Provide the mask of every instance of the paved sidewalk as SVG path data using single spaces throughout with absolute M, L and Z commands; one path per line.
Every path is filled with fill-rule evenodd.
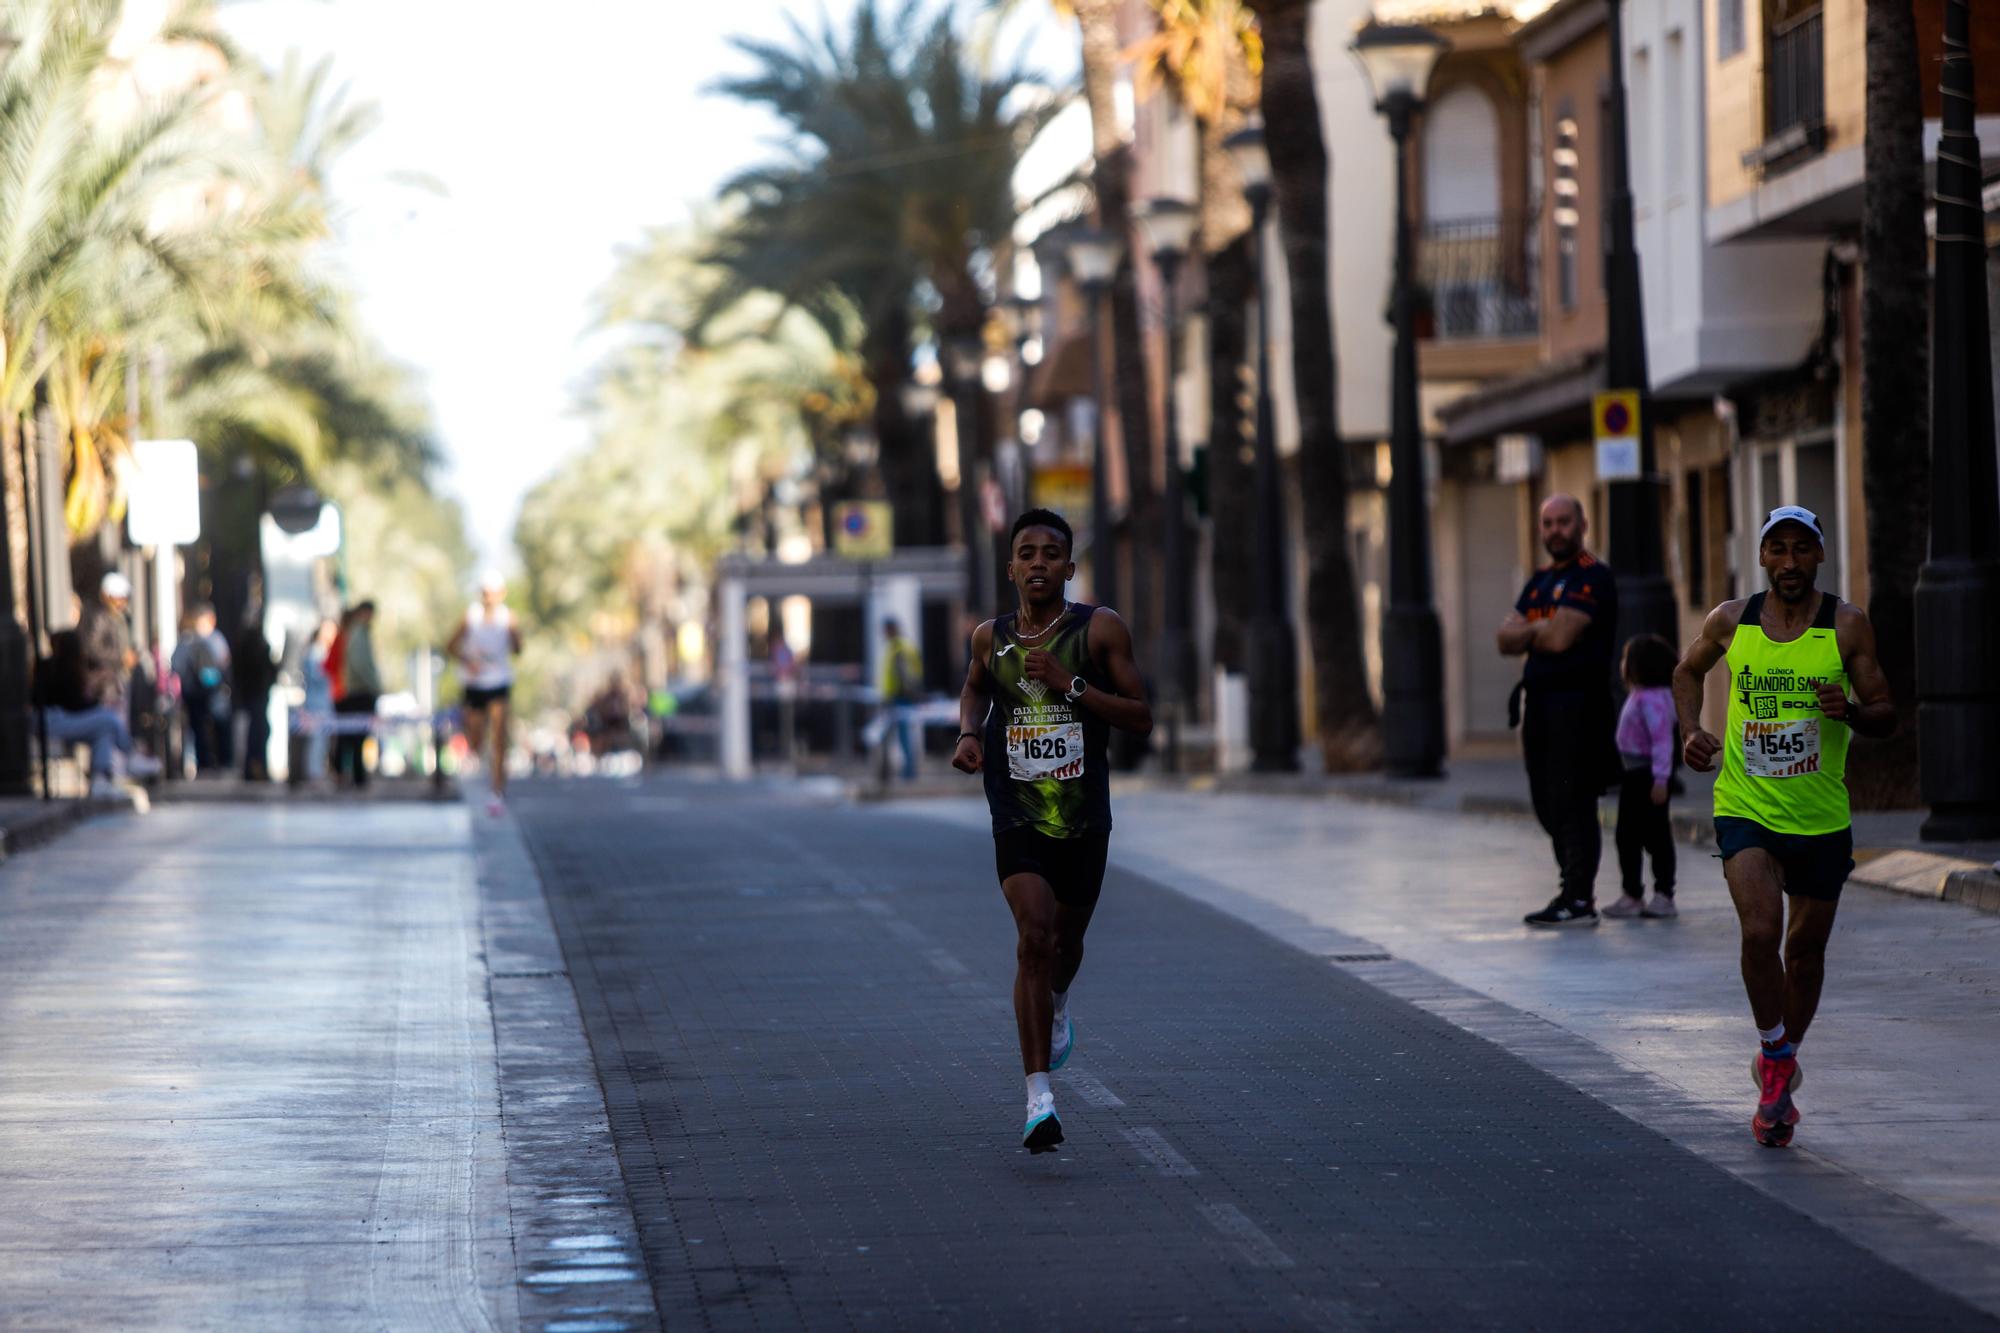
M 1748 1058 L 1755 1045 L 1737 971 L 1738 931 L 1716 859 L 1700 848 L 1679 847 L 1681 917 L 1674 921 L 1606 922 L 1596 930 L 1533 931 L 1519 917 L 1553 892 L 1554 860 L 1538 829 L 1524 822 L 1347 802 L 1217 794 L 1129 793 L 1114 800 L 1113 860 L 1324 957 L 1355 958 L 1357 971 L 1510 1048 L 1684 1142 L 1723 1166 L 1789 1193 L 1798 1181 L 1774 1172 L 1813 1158 L 1924 1206 L 1981 1243 L 1966 1254 L 2000 1304 L 2000 1035 L 2000 919 L 1956 905 L 1850 892 L 1831 943 L 1826 997 L 1806 1047 L 1805 1117 L 1793 1153 L 1776 1155 L 1750 1144 Z M 901 809 L 973 829 L 987 826 L 982 801 L 916 803 Z M 1608 858 L 1599 880 L 1600 900 L 1616 892 L 1616 864 Z M 1848 1224 L 1836 1199 L 1822 1220 Z
M 464 808 L 387 803 L 356 807 L 169 806 L 144 819 L 98 818 L 0 869 L 0 1253 L 0 1327 L 30 1329 L 519 1329 L 589 1318 L 593 1329 L 644 1329 L 656 1326 L 631 1256 L 631 1224 L 567 986 L 546 982 L 552 938 L 508 827 L 480 831 L 489 892 L 483 896 Z M 488 975 L 485 956 L 514 960 L 520 980 Z

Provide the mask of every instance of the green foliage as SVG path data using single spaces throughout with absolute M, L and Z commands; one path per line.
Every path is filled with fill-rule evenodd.
M 608 347 L 583 396 L 591 442 L 527 495 L 514 534 L 526 577 L 522 603 L 540 639 L 581 652 L 603 628 L 627 629 L 642 615 L 671 615 L 686 587 L 701 584 L 716 556 L 733 544 L 739 502 L 760 494 L 765 483 L 809 469 L 818 445 L 843 417 L 866 413 L 849 357 L 819 323 L 768 294 L 753 295 L 709 320 L 707 341 L 690 343 L 685 331 L 722 276 L 698 259 L 703 241 L 658 230 L 622 259 L 600 302 L 600 332 Z
M 806 311 L 837 335 L 841 321 L 858 313 L 865 335 L 908 328 L 912 310 L 955 332 L 977 330 L 981 295 L 995 253 L 1005 247 L 1015 214 L 1011 180 L 1020 155 L 1063 104 L 1022 66 L 983 70 L 969 51 L 950 7 L 929 14 L 924 0 L 904 0 L 886 12 L 878 0 L 861 0 L 843 33 L 827 21 L 816 35 L 793 19 L 789 44 L 739 40 L 736 47 L 754 60 L 753 72 L 717 81 L 717 92 L 767 108 L 784 122 L 792 137 L 781 159 L 746 170 L 723 186 L 737 210 L 717 237 L 710 256 L 725 274 L 702 314 L 712 317 L 754 291 L 769 292 Z
M 388 362 L 358 327 L 351 298 L 321 272 L 334 204 L 327 191 L 332 164 L 373 128 L 377 113 L 334 85 L 329 65 L 290 60 L 274 72 L 247 63 L 218 30 L 210 0 L 181 0 L 151 34 L 126 30 L 121 0 L 0 0 L 0 368 L 0 423 L 12 439 L 41 380 L 67 450 L 67 520 L 79 537 L 122 514 L 116 458 L 140 432 L 186 435 L 202 445 L 206 472 L 231 477 L 247 459 L 270 486 L 309 481 L 341 502 L 349 523 L 350 578 L 381 603 L 385 669 L 399 670 L 400 637 L 435 639 L 435 620 L 455 615 L 470 554 L 457 507 L 429 485 L 438 458 L 424 407 L 404 371 Z M 141 63 L 116 45 L 135 40 L 181 74 L 178 90 L 162 94 L 136 75 Z M 128 419 L 129 384 L 166 389 L 143 423 Z M 247 548 L 256 535 L 248 520 L 207 540 Z

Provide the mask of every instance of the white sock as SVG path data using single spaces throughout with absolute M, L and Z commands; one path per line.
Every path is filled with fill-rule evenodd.
M 1782 1019 L 1777 1025 L 1769 1029 L 1759 1029 L 1759 1036 L 1764 1043 L 1776 1045 L 1784 1040 L 1786 1030 Z
M 1047 1072 L 1041 1072 L 1026 1075 L 1027 1097 L 1031 1103 L 1044 1095 L 1051 1095 L 1050 1076 Z
M 1068 998 L 1068 991 L 1051 992 L 1054 1006 L 1053 1015 L 1056 1020 L 1060 1021 L 1065 1017 Z

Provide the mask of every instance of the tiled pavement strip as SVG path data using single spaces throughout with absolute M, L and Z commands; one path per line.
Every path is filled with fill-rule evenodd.
M 165 807 L 146 819 L 101 817 L 0 868 L 0 1329 L 538 1329 L 574 1333 L 656 1328 L 649 1295 L 630 1259 L 635 1240 L 595 1081 L 534 877 L 510 825 L 479 826 L 480 878 L 464 811 L 451 805 Z
M 948 822 L 680 785 L 533 787 L 515 798 L 556 919 L 598 1062 L 659 1308 L 669 1327 L 1729 1327 L 1781 1317 L 1796 1328 L 1991 1326 L 1987 1317 L 1507 1051 L 1306 952 L 1120 869 L 1110 879 L 1078 993 L 1079 1055 L 1056 1079 L 1069 1140 L 1060 1154 L 1030 1158 L 1016 1146 L 1020 1084 L 1008 1003 L 1012 929 L 992 881 L 990 839 Z

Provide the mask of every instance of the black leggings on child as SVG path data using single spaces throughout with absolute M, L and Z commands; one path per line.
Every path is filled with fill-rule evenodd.
M 1656 890 L 1664 896 L 1672 897 L 1675 883 L 1676 857 L 1668 804 L 1654 804 L 1651 798 L 1653 779 L 1648 769 L 1627 769 L 1623 777 L 1616 826 L 1616 843 L 1625 895 L 1643 897 L 1645 856 L 1651 857 Z

